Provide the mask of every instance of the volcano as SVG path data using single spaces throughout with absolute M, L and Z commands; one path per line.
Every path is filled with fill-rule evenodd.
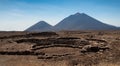
M 119 29 L 117 27 L 110 25 L 104 23 L 92 17 L 87 15 L 88 14 L 82 13 L 76 13 L 76 14 L 68 16 L 68 17 L 64 19 L 56 25 L 54 26 L 55 30 L 114 30 Z
M 47 22 L 43 21 L 41 21 L 32 26 L 25 31 L 55 31 L 68 30 L 72 31 L 73 30 L 119 30 L 120 28 L 107 24 L 100 21 L 84 13 L 77 13 L 72 15 L 71 15 L 65 18 L 57 24 L 54 26 L 49 25 Z
M 48 24 L 48 23 L 44 21 L 41 21 L 37 23 L 25 30 L 26 31 L 37 31 L 35 32 L 44 31 L 48 31 L 52 30 L 52 26 Z

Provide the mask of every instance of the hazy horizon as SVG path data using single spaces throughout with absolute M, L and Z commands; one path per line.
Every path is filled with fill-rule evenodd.
M 120 7 L 119 9 L 120 4 L 120 0 L 0 0 L 0 31 L 21 31 L 26 29 L 32 25 L 40 21 L 45 21 L 50 24 L 53 25 L 55 25 L 63 19 L 68 16 L 74 14 L 78 12 L 81 13 L 85 13 L 92 17 L 93 17 L 98 20 L 105 23 L 116 26 L 120 27 L 120 18 L 119 20 L 120 14 Z

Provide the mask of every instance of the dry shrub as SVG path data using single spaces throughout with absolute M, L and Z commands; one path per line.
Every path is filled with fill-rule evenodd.
M 115 41 L 111 43 L 111 50 L 112 48 L 111 52 L 112 56 L 111 55 L 112 59 L 112 62 L 117 63 L 115 62 L 120 62 L 120 41 Z

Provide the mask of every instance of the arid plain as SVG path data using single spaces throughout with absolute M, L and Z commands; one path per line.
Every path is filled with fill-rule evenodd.
M 119 66 L 120 64 L 120 31 L 68 31 L 50 32 L 28 32 L 7 32 L 1 31 L 0 34 L 0 66 Z

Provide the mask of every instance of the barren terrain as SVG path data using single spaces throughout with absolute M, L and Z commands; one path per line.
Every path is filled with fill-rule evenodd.
M 120 64 L 120 31 L 60 31 L 58 32 L 18 32 L 0 32 L 0 66 L 119 66 Z

